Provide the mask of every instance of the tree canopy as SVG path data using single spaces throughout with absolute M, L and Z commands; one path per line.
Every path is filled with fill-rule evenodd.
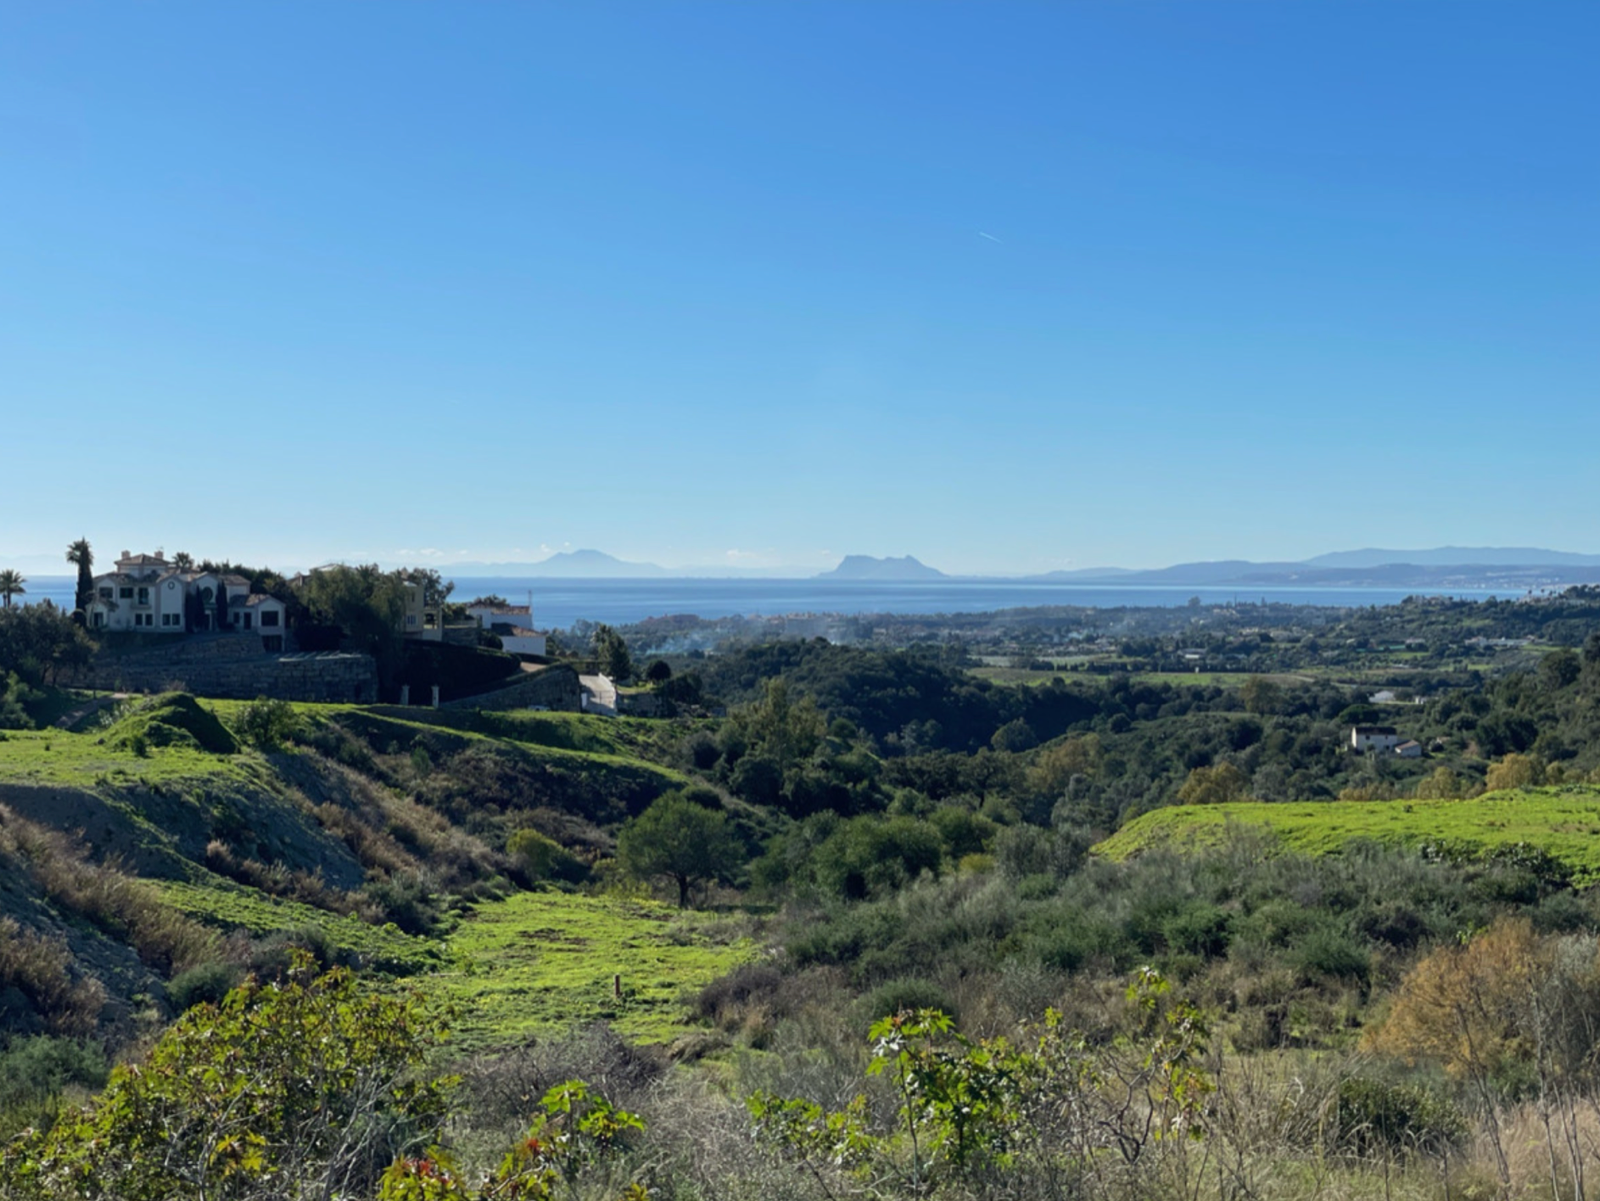
M 610 625 L 600 624 L 595 629 L 593 636 L 596 657 L 601 672 L 614 680 L 626 680 L 632 676 L 633 670 L 630 653 L 626 641 Z
M 3 598 L 3 605 L 7 608 L 11 607 L 13 597 L 25 593 L 26 578 L 14 569 L 0 570 L 0 598 Z
M 81 625 L 86 619 L 87 610 L 93 598 L 93 556 L 91 546 L 87 538 L 80 538 L 70 544 L 66 552 L 66 560 L 77 567 L 77 578 L 75 590 L 74 608 L 77 615 L 76 619 Z
M 617 838 L 617 857 L 624 870 L 642 881 L 666 875 L 676 883 L 680 908 L 689 906 L 691 887 L 728 875 L 738 866 L 742 851 L 715 792 L 702 787 L 672 791 L 658 798 L 644 812 L 624 825 Z
M 25 683 L 36 686 L 54 682 L 58 669 L 87 663 L 93 652 L 93 644 L 74 620 L 49 602 L 34 605 L 0 608 L 0 677 L 13 672 Z

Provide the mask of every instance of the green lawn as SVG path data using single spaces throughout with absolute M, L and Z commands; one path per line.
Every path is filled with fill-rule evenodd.
M 755 946 L 722 918 L 675 909 L 655 902 L 537 892 L 479 906 L 448 940 L 450 966 L 420 982 L 425 992 L 457 1006 L 456 1041 L 468 1048 L 505 1043 L 577 1024 L 606 1020 L 626 1036 L 648 1043 L 667 1042 L 685 1028 L 686 1002 L 696 991 L 754 956 Z M 613 996 L 613 974 L 621 974 L 622 999 Z
M 1158 846 L 1192 850 L 1219 843 L 1230 825 L 1267 828 L 1291 849 L 1314 854 L 1334 853 L 1353 840 L 1408 846 L 1441 844 L 1484 853 L 1504 845 L 1526 843 L 1539 847 L 1574 870 L 1574 883 L 1583 887 L 1600 881 L 1600 786 L 1567 785 L 1558 787 L 1496 792 L 1469 800 L 1288 803 L 1244 802 L 1211 806 L 1178 806 L 1157 810 L 1137 818 L 1094 849 L 1115 861 Z

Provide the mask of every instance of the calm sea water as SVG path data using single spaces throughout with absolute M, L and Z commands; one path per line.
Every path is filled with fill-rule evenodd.
M 454 596 L 465 599 L 495 593 L 517 604 L 532 602 L 535 625 L 564 628 L 579 619 L 622 624 L 673 614 L 691 614 L 704 618 L 746 615 L 899 613 L 904 614 L 975 613 L 1022 607 L 1058 605 L 1109 608 L 1128 606 L 1181 606 L 1197 594 L 1204 603 L 1227 603 L 1236 600 L 1343 607 L 1394 604 L 1420 589 L 1257 589 L 1251 592 L 1215 588 L 1147 586 L 1102 587 L 1004 581 L 942 581 L 899 583 L 756 579 L 560 580 L 457 578 Z M 1486 599 L 1495 592 L 1449 592 L 1473 599 Z
M 751 579 L 530 579 L 465 577 L 454 579 L 457 600 L 495 593 L 516 604 L 532 602 L 535 624 L 543 628 L 566 628 L 581 619 L 620 625 L 677 613 L 709 618 L 745 615 L 901 613 L 906 614 L 972 613 L 1011 608 L 1054 605 L 1109 608 L 1129 606 L 1182 606 L 1194 595 L 1207 604 L 1237 601 L 1348 607 L 1392 604 L 1418 593 L 1478 599 L 1518 593 L 1367 588 L 1286 588 L 1245 590 L 1188 586 L 1099 586 L 1003 581 L 952 580 L 908 583 Z M 24 601 L 48 599 L 65 608 L 72 607 L 74 577 L 30 577 Z

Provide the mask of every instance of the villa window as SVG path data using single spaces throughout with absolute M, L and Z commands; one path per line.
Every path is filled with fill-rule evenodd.
M 146 587 L 139 587 L 138 594 L 137 603 L 141 605 L 149 605 L 149 589 Z
M 114 597 L 114 589 L 110 587 L 101 587 L 98 591 L 100 599 L 104 601 L 111 601 Z
M 279 615 L 276 611 L 266 610 L 260 614 L 260 625 L 263 627 L 275 627 L 279 625 Z
M 125 586 L 119 589 L 119 598 L 125 600 L 131 600 L 133 596 L 133 587 Z

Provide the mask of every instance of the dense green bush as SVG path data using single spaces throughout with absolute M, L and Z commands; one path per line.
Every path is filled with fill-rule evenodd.
M 214 962 L 196 966 L 175 976 L 167 985 L 168 1000 L 175 1012 L 181 1013 L 198 1004 L 217 1004 L 241 980 L 242 972 L 236 965 L 223 962 Z
M 513 832 L 507 842 L 507 852 L 518 864 L 530 883 L 557 881 L 568 883 L 580 883 L 589 876 L 588 866 L 554 840 L 529 826 Z
M 812 870 L 819 887 L 833 895 L 850 899 L 888 895 L 925 872 L 937 873 L 943 859 L 943 841 L 936 826 L 910 818 L 890 818 L 860 817 L 841 823 L 835 832 L 816 851 Z
M 1422 1151 L 1436 1153 L 1465 1139 L 1471 1129 L 1462 1113 L 1447 1099 L 1420 1085 L 1396 1084 L 1364 1077 L 1351 1077 L 1339 1082 L 1335 1112 L 1336 1137 L 1339 1147 L 1365 1155 L 1377 1150 L 1392 1152 Z
M 857 1006 L 858 1013 L 864 1018 L 863 1025 L 870 1025 L 880 1019 L 901 1013 L 927 1009 L 943 1011 L 954 1020 L 959 1020 L 958 1010 L 947 991 L 932 981 L 914 976 L 906 976 L 878 985 L 863 996 Z
M 260 698 L 240 710 L 234 724 L 238 737 L 258 750 L 268 752 L 279 750 L 297 731 L 299 723 L 292 705 L 283 700 Z
M 110 1069 L 104 1049 L 97 1042 L 41 1035 L 15 1039 L 0 1054 L 0 1137 L 8 1136 L 26 1126 L 48 1126 L 53 1120 L 65 1090 L 96 1090 L 105 1084 Z

